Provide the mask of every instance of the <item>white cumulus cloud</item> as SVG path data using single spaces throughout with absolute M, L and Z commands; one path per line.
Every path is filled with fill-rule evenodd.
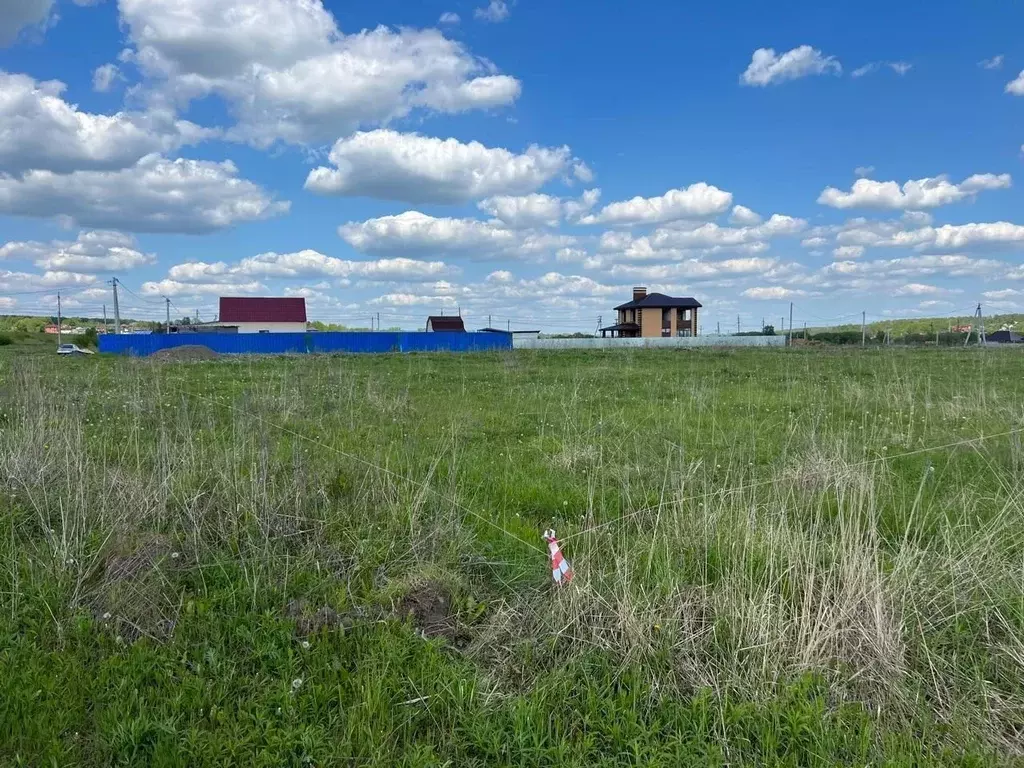
M 1004 54 L 999 54 L 991 58 L 982 60 L 977 63 L 979 67 L 989 70 L 996 70 L 1002 67 L 1004 60 Z
M 1005 92 L 1013 95 L 1024 96 L 1024 71 L 1023 69 L 1016 78 L 1005 86 Z
M 823 55 L 821 51 L 808 45 L 802 45 L 779 55 L 773 48 L 759 48 L 753 53 L 751 62 L 740 78 L 742 84 L 752 86 L 766 86 L 813 75 L 840 74 L 843 68 L 835 57 Z
M 948 289 L 933 285 L 921 283 L 908 283 L 896 288 L 895 295 L 901 296 L 916 296 L 939 295 L 947 295 L 954 292 Z
M 443 12 L 439 18 L 439 23 L 444 24 L 457 24 L 461 21 L 460 17 L 457 13 L 453 12 Z
M 758 224 L 762 221 L 762 217 L 749 208 L 741 205 L 734 205 L 729 219 L 730 223 L 745 226 L 750 226 Z
M 741 295 L 748 298 L 759 300 L 781 300 L 795 297 L 808 296 L 807 290 L 789 288 L 781 286 L 757 286 L 743 290 Z
M 93 89 L 98 92 L 106 92 L 110 90 L 115 82 L 123 78 L 117 65 L 111 63 L 107 63 L 96 68 L 93 73 Z
M 478 8 L 474 10 L 474 18 L 484 21 L 494 23 L 504 21 L 509 17 L 510 13 L 507 3 L 503 0 L 490 0 L 487 6 Z
M 322 194 L 373 197 L 415 203 L 457 203 L 497 194 L 521 194 L 534 191 L 553 178 L 565 172 L 571 160 L 569 147 L 551 148 L 530 146 L 521 155 L 502 148 L 489 148 L 478 142 L 463 143 L 454 138 L 442 139 L 380 129 L 354 134 L 335 143 L 329 155 L 333 167 L 317 167 L 310 172 L 305 183 L 306 189 Z
M 980 191 L 1006 189 L 1012 185 L 1011 175 L 1005 174 L 974 174 L 959 184 L 951 183 L 946 176 L 931 177 L 908 181 L 901 185 L 896 181 L 881 182 L 862 178 L 855 181 L 849 193 L 832 187 L 827 187 L 819 196 L 817 202 L 834 208 L 845 209 L 858 207 L 897 210 L 931 208 L 954 203 L 973 197 Z
M 692 228 L 681 228 L 667 227 L 657 229 L 649 235 L 635 238 L 628 233 L 612 231 L 604 233 L 600 239 L 599 248 L 602 252 L 617 254 L 618 258 L 634 261 L 649 261 L 684 258 L 696 251 L 715 253 L 721 251 L 739 251 L 751 254 L 757 254 L 768 249 L 768 241 L 774 238 L 796 235 L 806 228 L 807 222 L 801 219 L 774 213 L 767 221 L 751 227 L 723 227 L 713 222 L 708 222 Z
M 576 238 L 567 235 L 529 230 L 512 230 L 498 221 L 482 221 L 467 218 L 435 217 L 416 211 L 407 211 L 400 214 L 345 224 L 339 228 L 339 234 L 347 243 L 360 252 L 384 254 L 410 252 L 441 254 L 478 259 L 543 257 L 563 248 L 575 246 Z
M 141 290 L 144 295 L 174 297 L 191 296 L 255 294 L 265 292 L 267 287 L 257 281 L 235 282 L 180 282 L 169 278 L 157 281 L 148 281 L 142 284 Z
M 0 71 L 0 169 L 9 173 L 33 170 L 69 171 L 87 169 L 114 169 L 125 168 L 146 155 L 155 152 L 166 152 L 210 137 L 213 133 L 187 121 L 177 119 L 171 112 L 164 110 L 145 112 L 119 112 L 113 115 L 86 113 L 63 100 L 64 83 L 57 81 L 38 82 L 29 76 Z
M 1016 289 L 1002 289 L 998 290 L 987 291 L 982 294 L 983 298 L 990 300 L 1005 300 L 1020 296 L 1024 296 L 1024 291 Z
M 538 193 L 520 196 L 497 196 L 485 199 L 478 204 L 478 208 L 494 217 L 507 226 L 513 229 L 527 229 L 537 227 L 555 227 L 564 219 L 572 222 L 591 209 L 599 201 L 600 189 L 586 190 L 578 199 L 566 199 Z
M 78 226 L 139 232 L 203 233 L 227 228 L 243 222 L 267 218 L 289 210 L 288 202 L 276 201 L 262 188 L 250 181 L 238 178 L 234 163 L 182 159 L 170 160 L 150 154 L 131 167 L 115 171 L 80 170 L 65 175 L 43 170 L 28 171 L 20 177 L 0 176 L 0 213 L 28 217 L 58 217 Z
M 401 258 L 359 261 L 339 259 L 309 249 L 291 253 L 268 252 L 245 258 L 235 263 L 192 261 L 172 265 L 164 279 L 143 284 L 142 291 L 146 295 L 197 296 L 215 294 L 257 293 L 267 290 L 263 281 L 271 279 L 297 279 L 328 278 L 343 282 L 356 279 L 373 283 L 400 281 L 416 283 L 432 280 L 458 271 L 439 261 L 423 261 Z M 321 282 L 314 285 L 317 290 L 306 297 L 316 298 L 320 304 L 336 304 L 337 300 L 321 292 L 330 284 Z M 297 288 L 288 286 L 284 290 L 287 295 L 305 295 L 309 285 Z
M 89 286 L 97 282 L 97 277 L 93 275 L 63 271 L 46 271 L 40 274 L 17 271 L 0 270 L 0 291 L 21 291 L 42 289 L 73 288 L 80 288 Z
M 628 263 L 613 263 L 606 272 L 613 278 L 628 280 L 659 281 L 673 281 L 677 280 L 698 281 L 767 273 L 778 265 L 777 259 L 762 257 L 746 257 L 715 261 L 693 258 L 667 264 L 643 265 Z
M 147 77 L 146 88 L 158 96 L 180 103 L 211 95 L 223 98 L 236 121 L 228 136 L 264 147 L 276 141 L 311 143 L 327 141 L 361 128 L 403 117 L 415 110 L 457 112 L 509 104 L 519 96 L 520 83 L 514 78 L 496 73 L 494 65 L 471 54 L 462 44 L 447 38 L 437 29 L 390 28 L 382 26 L 345 35 L 320 0 L 119 0 L 119 10 L 132 47 L 127 55 Z
M 840 246 L 834 249 L 832 253 L 835 258 L 840 260 L 860 258 L 864 254 L 865 250 L 864 246 L 854 245 L 848 245 L 846 246 Z
M 79 273 L 118 272 L 154 263 L 156 256 L 139 251 L 133 236 L 115 231 L 82 231 L 75 241 L 59 241 L 41 242 L 37 241 L 9 242 L 0 247 L 0 258 L 31 261 L 38 267 L 51 271 L 67 271 Z
M 704 182 L 698 182 L 684 189 L 671 189 L 659 197 L 644 198 L 638 196 L 626 201 L 612 203 L 603 207 L 598 213 L 584 217 L 581 224 L 607 223 L 617 225 L 649 224 L 660 223 L 683 219 L 705 219 L 717 216 L 729 209 L 733 199 L 732 194 Z
M 364 261 L 345 260 L 328 256 L 313 250 L 304 250 L 294 253 L 280 254 L 271 252 L 244 259 L 235 268 L 238 274 L 269 277 L 300 277 L 319 276 L 348 279 L 355 278 L 372 281 L 410 280 L 414 281 L 435 279 L 453 272 L 452 268 L 441 261 L 424 261 L 400 257 L 396 258 Z

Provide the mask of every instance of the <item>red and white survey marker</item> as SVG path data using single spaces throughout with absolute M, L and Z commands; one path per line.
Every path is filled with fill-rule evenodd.
M 548 544 L 551 561 L 552 574 L 554 582 L 558 585 L 568 584 L 572 580 L 574 573 L 572 567 L 563 555 L 561 551 L 553 529 L 544 530 L 543 536 Z

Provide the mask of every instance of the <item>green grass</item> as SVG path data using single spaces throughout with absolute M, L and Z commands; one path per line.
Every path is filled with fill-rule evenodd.
M 1019 428 L 1024 417 L 1024 358 L 1013 350 L 785 350 L 244 358 L 185 364 L 16 354 L 0 348 L 0 762 L 28 765 L 721 765 L 1004 764 L 1020 759 L 1024 730 L 1024 530 Z M 569 588 L 553 589 L 540 531 L 555 526 L 578 575 Z

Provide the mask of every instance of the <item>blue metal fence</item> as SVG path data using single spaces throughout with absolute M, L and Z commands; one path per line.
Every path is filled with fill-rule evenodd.
M 463 352 L 512 349 L 511 335 L 503 333 L 455 332 L 310 332 L 306 333 L 269 333 L 259 334 L 209 333 L 154 334 L 150 335 L 99 335 L 99 352 L 104 353 L 144 356 L 166 349 L 187 345 L 202 345 L 220 354 L 358 353 L 419 352 L 435 352 L 440 351 Z

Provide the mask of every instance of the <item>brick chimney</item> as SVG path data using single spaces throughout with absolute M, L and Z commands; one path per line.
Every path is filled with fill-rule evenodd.
M 633 287 L 633 301 L 637 301 L 642 299 L 646 297 L 647 293 L 646 287 L 639 286 L 641 287 Z

